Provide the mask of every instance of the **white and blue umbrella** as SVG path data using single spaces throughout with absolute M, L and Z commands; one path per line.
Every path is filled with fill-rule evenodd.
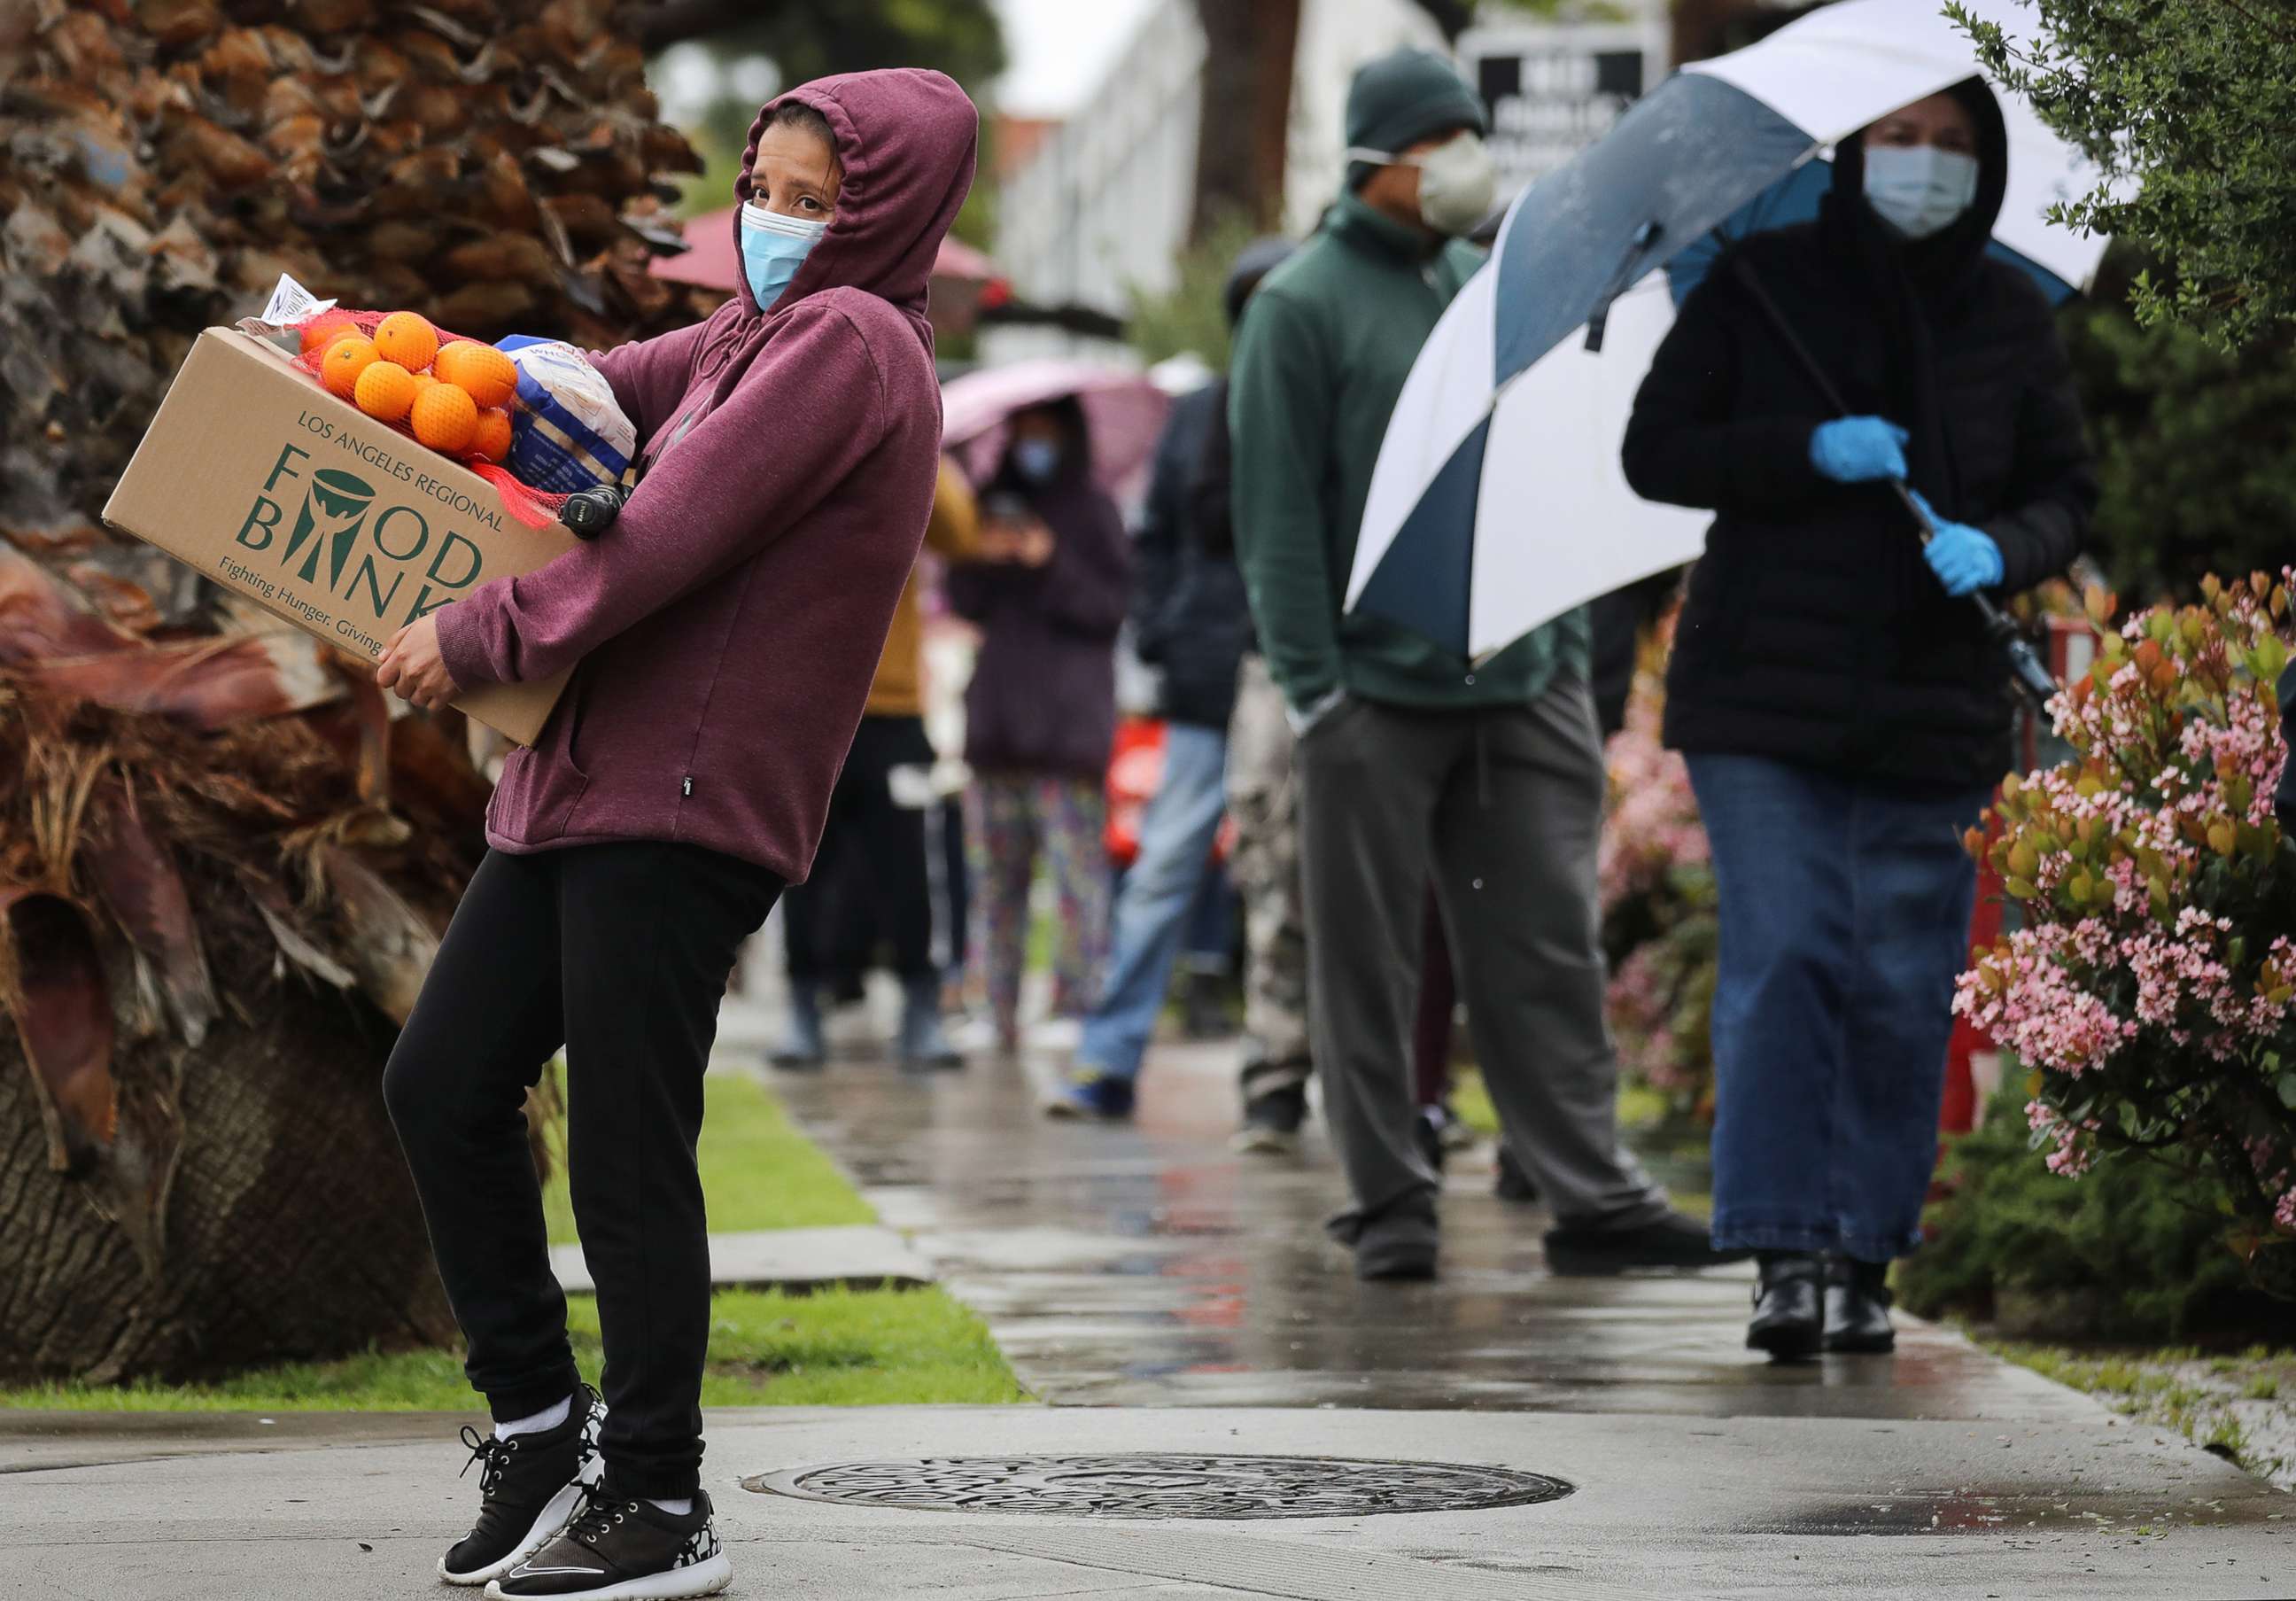
M 1348 607 L 1385 618 L 1477 660 L 1595 596 L 1697 556 L 1708 515 L 1640 500 L 1625 482 L 1618 455 L 1633 398 L 1679 300 L 1728 237 L 1811 218 L 1831 177 L 1823 155 L 1834 143 L 1890 111 L 1980 73 L 1972 45 L 1929 0 L 1842 0 L 1801 18 L 1749 48 L 1685 68 L 1633 106 L 1602 140 L 1532 185 L 1508 209 L 1489 262 L 1465 284 L 1427 341 L 1400 395 L 1375 466 L 1348 594 Z M 2047 209 L 2091 187 L 2095 170 L 2012 95 L 1997 90 L 2008 133 L 2009 175 L 1993 248 L 2028 267 L 2060 299 L 2087 285 L 2107 243 L 2049 224 Z M 2007 22 L 2015 0 L 1971 0 L 1978 16 Z

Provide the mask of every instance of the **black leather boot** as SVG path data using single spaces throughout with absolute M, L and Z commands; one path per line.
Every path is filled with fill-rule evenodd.
M 1894 1330 L 1888 1310 L 1894 1297 L 1886 1284 L 1890 1263 L 1837 1257 L 1829 1264 L 1824 1298 L 1824 1349 L 1830 1352 L 1881 1353 L 1894 1350 Z
M 1767 1351 L 1774 1361 L 1800 1360 L 1815 1356 L 1821 1350 L 1824 1262 L 1816 1253 L 1766 1251 L 1759 1253 L 1759 1277 L 1754 1297 L 1754 1313 L 1747 1330 L 1747 1348 Z

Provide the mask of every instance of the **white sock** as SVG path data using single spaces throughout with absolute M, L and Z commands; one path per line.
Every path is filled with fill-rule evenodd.
M 499 1440 L 506 1440 L 524 1433 L 546 1431 L 563 1424 L 570 1416 L 572 1399 L 570 1395 L 552 1407 L 523 1418 L 498 1423 L 495 1425 L 495 1435 Z
M 684 1517 L 691 1515 L 694 1504 L 691 1498 L 646 1498 L 658 1508 L 674 1516 Z

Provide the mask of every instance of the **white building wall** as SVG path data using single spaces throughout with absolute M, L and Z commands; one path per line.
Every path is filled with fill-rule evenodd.
M 1158 293 L 1170 287 L 1193 209 L 1204 40 L 1193 0 L 1166 0 L 1151 11 L 1102 84 L 1024 167 L 1007 180 L 1000 201 L 997 259 L 1022 299 L 1043 304 L 1081 304 L 1119 316 L 1128 309 L 1132 290 Z M 1285 230 L 1297 238 L 1309 232 L 1337 192 L 1342 168 L 1345 98 L 1349 79 L 1361 63 L 1403 44 L 1443 50 L 1441 32 L 1413 0 L 1303 0 L 1297 50 L 1284 201 Z M 1049 355 L 1118 353 L 1103 341 L 1081 341 L 1056 331 L 1004 326 L 984 333 L 981 355 L 992 363 Z
M 1153 293 L 1170 287 L 1177 243 L 1185 237 L 1193 197 L 1204 40 L 1192 4 L 1171 0 L 1152 10 L 1102 84 L 1070 120 L 1046 138 L 1029 164 L 1008 178 L 1000 199 L 997 259 L 1023 299 L 1043 304 L 1082 304 L 1117 315 L 1126 311 L 1134 287 Z M 999 328 L 986 335 L 984 354 L 996 360 L 1068 351 L 1076 342 L 1056 331 Z

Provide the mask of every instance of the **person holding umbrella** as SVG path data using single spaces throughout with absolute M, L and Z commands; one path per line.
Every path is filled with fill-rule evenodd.
M 1347 102 L 1348 185 L 1313 240 L 1267 277 L 1242 324 L 1232 382 L 1234 533 L 1265 661 L 1297 727 L 1312 1044 L 1353 1203 L 1331 1224 L 1365 1279 L 1430 1277 L 1439 1265 L 1438 1178 L 1418 1147 L 1408 1060 L 1424 898 L 1432 881 L 1488 1082 L 1519 1154 L 1555 1213 L 1547 1261 L 1562 1273 L 1710 1265 L 1718 1260 L 1703 1227 L 1677 1214 L 1617 1137 L 1615 1055 L 1603 1018 L 1603 964 L 1595 942 L 1595 847 L 1604 780 L 1587 683 L 1586 620 L 1576 612 L 1480 662 L 1391 622 L 1341 609 L 1381 443 L 1419 349 L 1481 257 L 1458 241 L 1486 217 L 1494 195 L 1483 103 L 1442 56 L 1405 49 L 1370 62 L 1354 78 Z
M 1960 842 L 2011 759 L 2011 701 L 2003 666 L 1968 595 L 2015 593 L 2062 569 L 2076 554 L 2097 492 L 2067 360 L 2046 300 L 2025 269 L 1987 253 L 2009 174 L 2003 114 L 1974 78 L 1886 115 L 1840 143 L 1818 220 L 1749 237 L 1718 259 L 1683 307 L 1641 387 L 1621 449 L 1626 478 L 1643 497 L 1716 513 L 1679 626 L 1668 681 L 1667 743 L 1684 752 L 1713 850 L 1720 898 L 1720 972 L 1712 1019 L 1718 1086 L 1713 1232 L 1718 1246 L 1757 1251 L 1761 1267 L 1747 1343 L 1778 1359 L 1892 1348 L 1886 1277 L 1890 1260 L 1914 1249 L 1935 1154 L 1954 977 L 1966 959 L 1975 873 Z

